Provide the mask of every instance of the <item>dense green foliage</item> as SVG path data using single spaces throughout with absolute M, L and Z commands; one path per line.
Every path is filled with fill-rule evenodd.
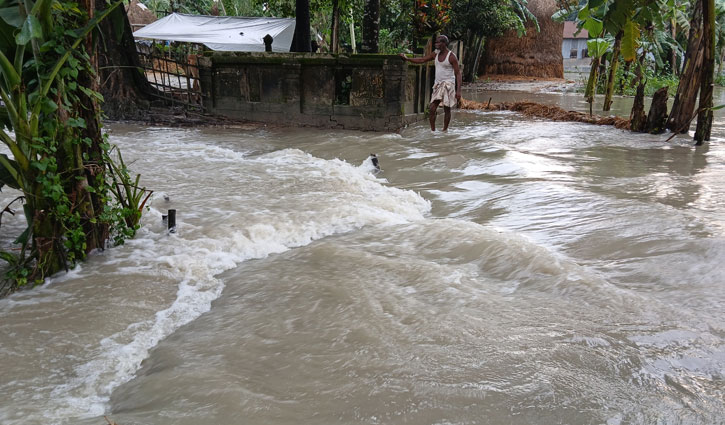
M 488 37 L 500 36 L 504 31 L 514 28 L 523 34 L 526 19 L 535 19 L 526 9 L 522 9 L 521 3 L 504 0 L 473 0 L 469 1 L 454 1 L 452 6 L 450 32 L 456 36 L 460 36 L 468 31 L 479 36 Z M 514 3 L 518 7 L 511 7 Z
M 676 91 L 679 80 L 677 76 L 667 73 L 657 73 L 651 66 L 643 69 L 643 74 L 646 81 L 645 90 L 645 95 L 650 96 L 663 87 L 668 87 L 668 93 L 672 96 Z M 636 93 L 636 88 L 633 83 L 637 75 L 630 69 L 621 66 L 616 69 L 614 84 L 615 92 L 620 95 L 634 96 Z M 605 94 L 605 79 L 599 78 L 597 85 L 597 94 Z
M 90 249 L 103 248 L 110 235 L 119 243 L 125 238 L 133 235 L 138 225 L 138 209 L 128 204 L 122 205 L 113 195 L 111 176 L 115 176 L 120 186 L 130 180 L 124 165 L 111 167 L 110 146 L 100 131 L 100 110 L 96 107 L 101 95 L 91 89 L 94 74 L 86 37 L 106 14 L 101 14 L 89 21 L 87 11 L 80 10 L 75 3 L 55 0 L 39 0 L 29 11 L 22 2 L 4 1 L 0 23 L 0 92 L 4 105 L 0 110 L 2 118 L 1 141 L 11 150 L 11 156 L 0 155 L 0 190 L 5 186 L 18 190 L 23 194 L 15 201 L 21 202 L 28 227 L 16 238 L 17 252 L 0 252 L 0 257 L 10 265 L 0 290 L 14 289 L 29 282 L 41 282 L 44 278 L 85 258 Z M 117 2 L 107 9 L 107 14 L 121 3 Z
M 526 21 L 535 19 L 526 8 L 527 0 L 381 0 L 380 32 L 379 36 L 380 52 L 391 54 L 410 50 L 436 33 L 446 33 L 457 39 L 475 35 L 487 37 L 498 36 L 508 29 L 515 29 L 523 33 Z M 219 12 L 226 15 L 292 17 L 295 13 L 295 0 L 223 0 L 224 10 Z M 339 0 L 341 22 L 340 33 L 341 45 L 348 50 L 352 44 L 350 25 L 354 28 L 355 44 L 360 45 L 362 33 L 361 21 L 353 19 L 363 15 L 365 0 Z M 327 51 L 331 38 L 333 0 L 310 0 L 311 27 L 322 49 Z M 215 3 L 211 0 L 141 0 L 151 9 L 162 15 L 173 10 L 184 13 L 211 14 Z

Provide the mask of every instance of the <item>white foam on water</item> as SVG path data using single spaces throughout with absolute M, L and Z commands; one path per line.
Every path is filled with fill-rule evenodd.
M 126 246 L 107 250 L 97 267 L 113 267 L 113 273 L 127 272 L 148 274 L 151 282 L 156 276 L 170 278 L 179 282 L 175 299 L 168 307 L 156 313 L 153 319 L 131 323 L 123 330 L 102 339 L 88 360 L 75 367 L 74 375 L 52 390 L 42 414 L 50 423 L 64 417 L 64 423 L 71 423 L 74 418 L 92 418 L 103 414 L 106 410 L 112 391 L 132 378 L 151 349 L 177 329 L 210 310 L 212 302 L 221 295 L 225 283 L 214 277 L 248 259 L 259 258 L 308 244 L 314 240 L 336 233 L 347 232 L 369 225 L 389 225 L 421 220 L 430 209 L 430 203 L 414 192 L 388 187 L 371 174 L 373 167 L 369 160 L 357 167 L 340 160 L 324 160 L 294 149 L 279 151 L 253 158 L 246 158 L 241 154 L 224 149 L 207 147 L 204 151 L 185 149 L 180 155 L 202 156 L 206 162 L 208 154 L 221 165 L 232 160 L 238 167 L 250 166 L 265 169 L 269 179 L 282 179 L 281 184 L 291 176 L 305 183 L 295 186 L 299 193 L 289 195 L 294 203 L 281 210 L 268 209 L 266 214 L 248 215 L 239 220 L 217 226 L 202 226 L 184 222 L 183 216 L 177 217 L 177 234 L 170 234 L 155 224 L 162 212 L 154 207 L 144 216 L 143 226 L 134 240 L 127 241 Z M 79 277 L 92 277 L 100 272 L 92 264 L 55 279 L 59 281 Z M 201 219 L 211 222 L 235 212 L 211 209 Z M 264 197 L 265 193 L 254 193 L 250 196 Z M 43 289 L 52 291 L 52 284 Z
M 373 165 L 372 157 L 368 156 L 362 163 L 359 167 L 362 171 L 369 173 L 375 174 L 380 173 L 381 169 L 375 167 L 374 163 Z M 380 166 L 380 164 L 377 165 Z
M 418 148 L 408 148 L 408 152 L 410 152 L 409 154 L 404 157 L 407 159 L 423 159 L 433 157 L 435 157 L 439 155 L 438 153 L 428 152 L 426 152 Z

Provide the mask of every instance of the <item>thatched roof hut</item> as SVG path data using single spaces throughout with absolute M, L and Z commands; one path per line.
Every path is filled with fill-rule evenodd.
M 132 0 L 126 7 L 126 11 L 128 16 L 129 22 L 134 31 L 156 21 L 157 19 L 156 14 L 153 12 L 145 5 L 138 0 Z
M 479 69 L 479 73 L 486 74 L 498 74 L 552 78 L 563 78 L 563 60 L 561 50 L 563 39 L 563 23 L 554 22 L 550 17 L 559 9 L 556 0 L 530 0 L 527 7 L 537 18 L 540 28 L 540 32 L 536 31 L 535 25 L 531 24 L 527 25 L 526 35 L 519 38 L 513 30 L 499 38 L 486 40 L 484 47 L 484 52 Z

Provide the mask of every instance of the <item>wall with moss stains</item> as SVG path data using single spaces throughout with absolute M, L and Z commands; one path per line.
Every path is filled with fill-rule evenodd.
M 433 77 L 433 67 L 407 64 L 397 56 L 372 54 L 347 56 L 300 53 L 214 53 L 199 58 L 199 72 L 204 107 L 208 112 L 233 118 L 277 124 L 380 131 L 395 131 L 409 123 L 422 119 L 429 101 Z

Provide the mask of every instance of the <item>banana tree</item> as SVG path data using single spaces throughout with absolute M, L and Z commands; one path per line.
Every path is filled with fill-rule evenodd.
M 666 0 L 666 7 L 663 8 L 662 18 L 669 26 L 669 30 L 668 34 L 671 39 L 675 41 L 677 48 L 670 49 L 670 69 L 673 75 L 679 75 L 680 71 L 677 61 L 677 59 L 683 51 L 682 46 L 677 42 L 678 34 L 689 32 L 689 19 L 687 13 L 691 6 L 690 2 L 682 0 Z
M 91 19 L 74 3 L 57 0 L 5 1 L 0 14 L 0 97 L 4 105 L 0 111 L 1 116 L 0 141 L 8 147 L 12 155 L 0 155 L 0 188 L 7 186 L 22 192 L 27 229 L 14 241 L 21 246 L 19 257 L 3 251 L 0 257 L 13 265 L 8 276 L 15 286 L 31 281 L 40 282 L 48 275 L 73 265 L 92 249 L 103 247 L 111 225 L 123 213 L 113 206 L 105 175 L 104 154 L 109 148 L 100 134 L 98 110 L 87 106 L 100 100 L 97 93 L 78 82 L 86 81 L 93 70 L 90 63 L 88 35 L 121 1 L 111 3 L 107 10 Z
M 609 71 L 605 91 L 605 99 L 603 105 L 603 111 L 609 111 L 611 107 L 614 88 L 614 82 L 619 63 L 619 59 L 621 51 L 622 39 L 624 35 L 624 32 L 620 30 L 615 37 L 611 55 Z
M 609 39 L 602 37 L 599 37 L 587 40 L 587 46 L 588 52 L 592 60 L 590 69 L 590 73 L 585 91 L 585 98 L 589 106 L 589 113 L 592 114 L 593 104 L 596 91 L 596 86 L 599 76 L 599 70 L 602 58 L 610 48 L 612 44 Z
M 588 54 L 592 59 L 590 69 L 590 73 L 585 91 L 585 98 L 589 105 L 589 112 L 592 114 L 593 105 L 601 60 L 603 56 L 610 48 L 612 44 L 611 37 L 605 37 L 607 33 L 604 24 L 604 18 L 609 8 L 608 0 L 590 0 L 583 3 L 565 3 L 564 8 L 553 15 L 551 18 L 557 21 L 562 21 L 575 12 L 577 25 L 580 30 L 587 30 L 590 38 L 587 41 L 587 48 Z
M 609 73 L 605 90 L 605 100 L 603 106 L 604 111 L 610 110 L 614 88 L 614 81 L 621 57 L 626 63 L 631 63 L 635 60 L 640 43 L 640 26 L 634 19 L 637 10 L 633 2 L 614 2 L 607 11 L 603 19 L 605 29 L 611 34 L 615 34 L 614 43 L 609 69 Z
M 713 117 L 713 98 L 716 44 L 716 36 L 717 32 L 716 23 L 716 8 L 714 0 L 702 0 L 703 8 L 703 61 L 701 73 L 701 79 L 700 94 L 699 98 L 697 124 L 694 137 L 697 145 L 702 145 L 704 141 L 710 140 Z
M 613 92 L 614 80 L 620 57 L 627 63 L 632 63 L 643 46 L 654 54 L 656 60 L 661 61 L 665 46 L 676 52 L 680 51 L 679 46 L 664 28 L 670 18 L 680 16 L 675 13 L 667 13 L 670 3 L 680 5 L 673 0 L 590 0 L 583 3 L 568 6 L 553 16 L 559 20 L 576 12 L 578 28 L 587 30 L 592 38 L 588 42 L 589 54 L 592 58 L 592 67 L 586 89 L 585 96 L 590 105 L 590 112 L 596 90 L 598 71 L 603 55 L 611 50 L 611 58 L 605 94 L 604 110 L 608 110 Z M 643 39 L 642 27 L 650 29 L 647 39 Z M 637 69 L 638 74 L 642 69 Z
M 719 76 L 722 72 L 723 63 L 725 60 L 725 1 L 719 0 L 715 4 L 716 10 L 715 14 L 716 24 L 716 46 L 718 67 L 716 75 Z

